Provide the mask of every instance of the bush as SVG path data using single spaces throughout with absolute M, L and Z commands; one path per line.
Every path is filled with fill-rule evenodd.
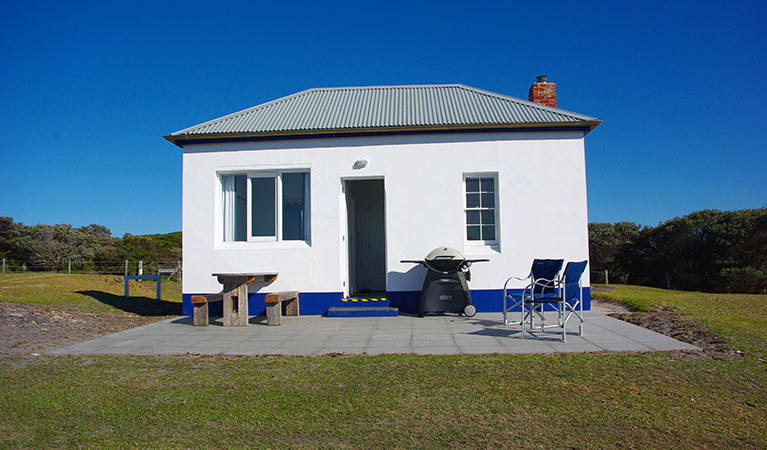
M 733 293 L 746 293 L 763 294 L 767 293 L 767 273 L 766 273 L 750 266 L 741 268 L 728 268 L 722 269 L 722 277 L 726 280 L 727 286 L 727 291 Z

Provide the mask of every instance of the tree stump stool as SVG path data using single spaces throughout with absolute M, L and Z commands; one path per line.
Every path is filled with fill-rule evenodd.
M 283 291 L 265 295 L 267 323 L 270 326 L 281 326 L 282 308 L 282 304 L 284 303 L 286 316 L 299 316 L 299 295 L 298 291 Z

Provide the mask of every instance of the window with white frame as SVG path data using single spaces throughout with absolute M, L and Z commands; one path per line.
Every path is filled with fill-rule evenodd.
M 497 242 L 497 176 L 488 174 L 481 175 L 464 175 L 466 240 L 470 242 L 493 244 Z
M 310 176 L 308 172 L 281 172 L 275 173 L 221 174 L 222 196 L 222 237 L 224 242 L 243 241 L 309 241 L 310 232 L 309 185 Z

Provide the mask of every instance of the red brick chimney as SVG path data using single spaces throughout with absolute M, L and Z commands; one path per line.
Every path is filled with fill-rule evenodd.
M 556 97 L 556 83 L 551 83 L 547 81 L 547 76 L 543 75 L 537 77 L 537 81 L 533 83 L 529 90 L 529 100 L 546 106 L 555 107 L 557 106 Z

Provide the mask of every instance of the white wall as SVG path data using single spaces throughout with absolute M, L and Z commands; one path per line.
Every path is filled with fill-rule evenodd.
M 434 247 L 447 244 L 465 252 L 468 257 L 489 258 L 491 262 L 473 266 L 471 289 L 500 289 L 509 275 L 526 276 L 533 258 L 560 258 L 578 260 L 588 259 L 586 186 L 583 132 L 487 133 L 279 140 L 250 143 L 195 144 L 184 147 L 183 170 L 184 293 L 217 293 L 221 287 L 210 274 L 221 272 L 279 272 L 279 278 L 267 290 L 298 290 L 302 292 L 343 292 L 347 274 L 345 262 L 343 178 L 385 178 L 388 291 L 420 291 L 422 280 L 420 267 L 408 275 L 398 275 L 413 270 L 413 265 L 398 262 L 402 259 L 421 259 Z M 311 242 L 221 242 L 219 171 L 309 168 L 311 175 Z M 495 249 L 466 245 L 463 209 L 463 174 L 475 172 L 498 173 L 499 247 Z M 366 169 L 354 170 L 354 162 L 361 159 L 369 160 Z

